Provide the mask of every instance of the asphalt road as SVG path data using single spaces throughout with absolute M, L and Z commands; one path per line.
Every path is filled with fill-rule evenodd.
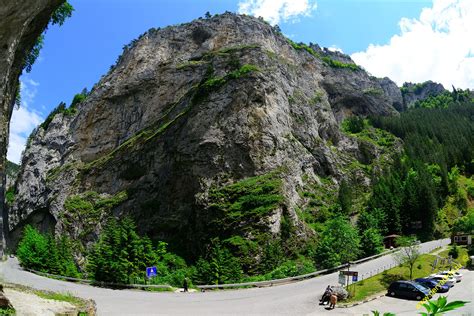
M 386 312 L 391 312 L 397 315 L 415 315 L 426 311 L 422 306 L 418 311 L 417 308 L 418 301 L 395 298 L 387 296 L 347 309 L 338 309 L 336 315 L 362 315 L 367 314 L 372 315 L 371 310 L 378 310 L 382 314 Z M 469 315 L 474 315 L 474 271 L 471 271 L 464 269 L 459 270 L 463 275 L 463 280 L 457 284 L 446 293 L 435 294 L 434 299 L 438 298 L 440 296 L 446 296 L 449 302 L 457 300 L 469 301 L 470 303 L 461 308 L 444 314 L 445 315 L 456 315 L 460 316 Z M 319 315 L 324 314 L 321 312 L 315 312 L 314 315 Z
M 364 314 L 354 308 L 329 311 L 318 305 L 318 301 L 327 284 L 336 285 L 338 280 L 338 272 L 294 283 L 273 287 L 191 293 L 150 292 L 130 290 L 114 290 L 67 282 L 46 278 L 21 270 L 16 259 L 9 259 L 0 264 L 0 273 L 4 281 L 28 286 L 39 289 L 61 292 L 69 292 L 77 296 L 88 299 L 92 299 L 96 302 L 99 315 L 299 315 L 331 313 L 332 315 L 347 314 Z M 359 271 L 359 275 L 369 275 L 370 273 L 381 272 L 384 267 L 388 268 L 396 262 L 391 254 L 358 265 L 352 266 L 351 270 Z M 449 243 L 449 239 L 421 243 L 421 252 L 428 252 L 435 248 Z

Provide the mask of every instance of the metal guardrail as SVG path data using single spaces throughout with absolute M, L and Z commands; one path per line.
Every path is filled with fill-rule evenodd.
M 342 268 L 346 268 L 348 265 L 344 264 L 333 268 L 321 270 L 306 274 L 297 276 L 271 280 L 252 282 L 239 283 L 231 284 L 224 284 L 202 285 L 197 285 L 196 287 L 202 290 L 204 289 L 223 288 L 241 287 L 250 286 L 265 286 L 290 282 L 308 278 L 312 277 L 329 272 L 331 272 Z
M 32 269 L 24 268 L 24 270 L 40 275 L 46 276 L 47 277 L 54 278 L 80 283 L 91 284 L 101 286 L 117 287 L 132 288 L 152 288 L 169 289 L 173 289 L 173 287 L 169 285 L 157 285 L 135 284 L 127 284 L 107 282 L 101 282 L 85 279 L 75 278 L 52 274 L 34 270 Z
M 344 264 L 336 267 L 317 271 L 302 275 L 297 276 L 271 280 L 262 281 L 226 284 L 197 285 L 196 288 L 203 290 L 207 289 L 226 288 L 232 288 L 252 286 L 256 287 L 276 285 L 296 281 L 301 280 L 336 271 L 340 269 L 346 268 L 350 265 L 354 265 L 375 259 L 390 254 L 397 252 L 401 249 L 398 248 L 368 257 L 353 261 L 348 264 Z M 23 269 L 40 275 L 61 279 L 68 281 L 105 286 L 110 286 L 134 288 L 163 288 L 172 289 L 171 285 L 156 285 L 134 284 L 126 284 L 102 282 L 98 282 L 90 280 L 61 276 L 38 271 L 30 269 Z M 428 252 L 439 247 L 440 246 L 435 246 L 428 251 Z M 446 245 L 441 242 L 441 246 Z M 449 242 L 445 243 L 449 245 Z
M 201 290 L 221 288 L 231 288 L 236 287 L 255 286 L 257 287 L 262 286 L 269 286 L 301 280 L 306 279 L 330 272 L 333 272 L 342 269 L 347 268 L 348 265 L 352 265 L 367 261 L 381 257 L 399 251 L 399 249 L 396 249 L 388 251 L 376 255 L 350 262 L 349 264 L 343 264 L 339 266 L 333 268 L 321 270 L 297 276 L 280 279 L 270 280 L 264 281 L 250 282 L 227 284 L 215 284 L 197 285 L 196 287 Z
M 280 279 L 261 281 L 251 282 L 228 284 L 197 285 L 196 287 L 202 290 L 208 289 L 223 288 L 232 288 L 252 286 L 258 287 L 261 286 L 269 286 L 296 281 L 313 277 L 330 272 L 336 271 L 343 268 L 347 268 L 348 264 L 344 264 L 333 268 L 317 271 L 310 273 L 302 275 Z M 354 265 L 375 259 L 390 254 L 400 251 L 400 247 L 396 249 L 390 250 L 382 253 L 350 262 L 349 265 Z M 431 251 L 438 247 L 436 246 L 430 250 Z
M 262 286 L 269 286 L 301 280 L 313 277 L 330 272 L 336 271 L 340 269 L 347 268 L 348 266 L 360 263 L 371 260 L 399 251 L 399 249 L 395 249 L 383 253 L 368 257 L 360 259 L 356 261 L 351 262 L 348 264 L 344 264 L 333 268 L 321 270 L 306 274 L 297 276 L 271 280 L 251 282 L 228 284 L 199 285 L 196 287 L 202 290 L 208 289 L 223 288 L 231 288 L 251 286 L 259 287 Z

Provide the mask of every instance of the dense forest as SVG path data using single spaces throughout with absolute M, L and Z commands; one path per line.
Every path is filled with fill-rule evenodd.
M 97 242 L 86 256 L 86 263 L 81 267 L 75 266 L 69 240 L 41 234 L 32 227 L 26 228 L 17 252 L 22 265 L 40 271 L 73 276 L 81 275 L 94 280 L 123 283 L 146 283 L 144 272 L 147 266 L 156 265 L 160 274 L 150 282 L 157 284 L 181 285 L 186 276 L 194 284 L 224 283 L 273 279 L 308 273 L 317 269 L 333 267 L 350 261 L 379 253 L 383 250 L 383 236 L 390 234 L 412 236 L 424 240 L 448 236 L 454 231 L 472 230 L 474 221 L 474 181 L 471 177 L 474 172 L 474 106 L 469 91 L 455 90 L 417 102 L 414 107 L 397 116 L 364 118 L 353 117 L 343 122 L 341 129 L 353 135 L 363 135 L 376 130 L 382 143 L 392 142 L 395 136 L 403 140 L 403 150 L 373 183 L 370 196 L 361 211 L 349 212 L 354 198 L 349 183 L 343 182 L 335 194 L 333 210 L 313 225 L 317 234 L 304 245 L 294 246 L 290 237 L 294 228 L 282 222 L 283 243 L 269 239 L 258 261 L 249 259 L 255 256 L 252 245 L 241 238 L 224 239 L 212 238 L 204 255 L 193 262 L 188 262 L 167 250 L 167 244 L 163 242 L 154 242 L 145 236 L 138 236 L 134 221 L 128 218 L 118 221 L 112 218 Z M 230 194 L 264 181 L 267 189 L 264 193 L 255 191 L 254 202 L 263 207 L 271 207 L 280 197 L 275 190 L 275 179 L 255 177 L 228 188 L 229 192 L 212 192 L 212 194 Z M 209 224 L 218 225 L 228 225 L 216 218 Z M 245 203 L 237 210 L 245 212 Z
M 404 154 L 397 159 L 394 165 L 376 182 L 365 216 L 376 218 L 375 223 L 383 233 L 416 234 L 424 240 L 448 235 L 457 218 L 467 215 L 469 211 L 469 201 L 474 198 L 473 184 L 470 178 L 474 171 L 474 105 L 465 91 L 455 91 L 432 97 L 416 104 L 415 108 L 403 113 L 398 117 L 379 117 L 370 119 L 373 125 L 386 130 L 404 140 Z

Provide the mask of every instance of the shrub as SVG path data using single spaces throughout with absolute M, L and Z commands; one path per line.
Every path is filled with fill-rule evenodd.
M 342 130 L 345 132 L 352 133 L 354 134 L 362 132 L 364 130 L 365 124 L 364 119 L 356 116 L 352 116 L 343 121 L 342 126 Z
M 449 251 L 448 254 L 449 255 L 454 259 L 457 259 L 459 256 L 459 250 L 456 244 L 454 244 Z
M 14 187 L 10 187 L 5 193 L 5 198 L 6 202 L 8 205 L 12 205 L 13 204 L 15 200 L 15 196 Z

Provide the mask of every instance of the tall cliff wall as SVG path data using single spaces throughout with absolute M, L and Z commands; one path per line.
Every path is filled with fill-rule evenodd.
M 18 79 L 22 71 L 25 57 L 34 45 L 38 37 L 46 27 L 49 21 L 51 15 L 65 0 L 26 0 L 22 1 L 8 0 L 1 0 L 0 3 L 0 212 L 1 220 L 0 218 L 2 237 L 2 250 L 4 245 L 3 230 L 3 222 L 6 217 L 5 211 L 4 198 L 6 179 L 6 154 L 8 145 L 9 127 L 15 96 L 19 88 L 18 83 Z
M 16 191 L 16 200 L 10 211 L 9 228 L 14 241 L 22 227 L 29 222 L 83 242 L 78 249 L 95 241 L 108 217 L 129 215 L 135 219 L 141 232 L 170 243 L 171 248 L 181 254 L 192 256 L 203 252 L 209 238 L 218 237 L 231 243 L 241 240 L 262 246 L 264 240 L 291 238 L 298 242 L 315 235 L 310 220 L 328 211 L 327 202 L 336 198 L 339 182 L 347 180 L 360 190 L 360 199 L 378 168 L 371 165 L 397 151 L 396 144 L 388 148 L 341 133 L 340 123 L 349 116 L 398 115 L 394 107 L 397 101 L 384 91 L 397 86 L 388 79 L 382 83 L 354 64 L 348 56 L 293 43 L 265 22 L 248 16 L 226 14 L 207 19 L 199 19 L 187 24 L 150 30 L 128 45 L 118 62 L 94 87 L 85 100 L 74 110 L 57 114 L 47 127 L 38 129 L 25 152 Z

